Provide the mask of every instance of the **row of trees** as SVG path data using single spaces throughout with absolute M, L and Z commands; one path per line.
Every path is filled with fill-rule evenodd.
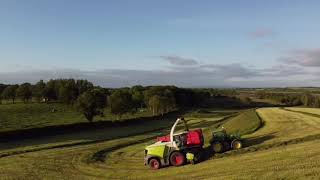
M 277 93 L 262 91 L 260 91 L 256 93 L 257 97 L 261 99 L 271 99 L 283 104 L 290 106 L 305 105 L 303 106 L 309 107 L 313 107 L 320 108 L 320 98 L 318 95 L 307 93 Z
M 25 104 L 31 101 L 46 102 L 58 102 L 74 106 L 91 122 L 95 116 L 103 114 L 105 108 L 109 108 L 111 113 L 120 117 L 126 113 L 135 113 L 141 109 L 146 109 L 154 115 L 161 115 L 181 108 L 190 107 L 196 107 L 204 105 L 208 105 L 222 101 L 226 102 L 228 106 L 236 101 L 226 101 L 225 97 L 233 97 L 238 94 L 236 90 L 228 89 L 192 89 L 178 88 L 174 86 L 134 86 L 130 88 L 110 89 L 95 86 L 90 82 L 86 80 L 62 79 L 56 79 L 45 82 L 41 80 L 35 84 L 25 83 L 18 85 L 6 85 L 0 84 L 0 104 L 2 99 L 11 100 L 13 104 L 17 98 L 21 99 Z M 320 97 L 309 93 L 282 93 L 262 91 L 256 91 L 256 97 L 263 99 L 271 99 L 283 104 L 291 106 L 298 105 L 304 105 L 310 107 L 320 107 Z M 239 99 L 246 104 L 251 104 L 250 98 Z
M 85 80 L 63 79 L 59 79 L 55 80 L 51 80 L 46 83 L 42 80 L 33 85 L 29 83 L 24 83 L 20 85 L 1 85 L 0 91 L 2 99 L 11 100 L 13 104 L 16 98 L 20 98 L 23 101 L 27 103 L 33 98 L 37 101 L 60 101 L 67 104 L 73 104 L 76 100 L 80 94 L 93 89 L 93 84 Z
M 94 86 L 92 83 L 86 80 L 62 79 L 57 79 L 53 80 L 49 80 L 48 82 L 40 81 L 34 84 L 26 83 L 19 85 L 0 85 L 1 99 L 11 100 L 15 103 L 16 98 L 20 98 L 23 102 L 27 103 L 31 101 L 46 102 L 58 102 L 76 106 L 79 111 L 90 121 L 93 121 L 94 116 L 103 114 L 105 108 L 110 108 L 111 113 L 119 116 L 119 118 L 126 113 L 134 113 L 143 108 L 147 108 L 154 115 L 158 115 L 170 112 L 183 107 L 197 106 L 210 98 L 210 93 L 206 91 L 197 89 L 184 89 L 173 86 L 149 86 L 145 87 L 141 86 L 134 86 L 130 88 L 112 89 L 108 89 Z
M 32 95 L 31 84 L 29 83 L 25 83 L 20 85 L 15 85 L 7 86 L 4 88 L 3 88 L 0 99 L 0 104 L 3 98 L 4 99 L 11 99 L 14 104 L 17 97 L 19 97 L 25 102 L 29 101 L 30 98 L 31 100 Z

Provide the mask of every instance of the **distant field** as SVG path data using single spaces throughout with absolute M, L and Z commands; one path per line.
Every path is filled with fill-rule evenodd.
M 169 127 L 163 129 L 132 136 L 101 142 L 61 148 L 45 150 L 27 153 L 20 153 L 6 157 L 0 158 L 0 173 L 4 178 L 8 177 L 24 179 L 61 179 L 213 179 L 315 179 L 319 179 L 320 163 L 320 118 L 278 108 L 264 108 L 256 110 L 264 122 L 262 127 L 250 134 L 245 135 L 245 142 L 247 146 L 240 150 L 228 152 L 210 157 L 208 160 L 195 165 L 187 165 L 180 167 L 167 167 L 156 171 L 150 170 L 143 165 L 143 150 L 145 146 L 154 143 L 154 137 L 168 133 Z M 200 127 L 204 128 L 205 140 L 209 139 L 213 129 L 223 125 L 227 128 L 249 133 L 248 129 L 257 129 L 256 121 L 260 120 L 253 110 L 246 110 L 233 117 L 234 113 L 222 116 L 213 113 L 210 119 L 210 113 L 200 111 L 186 117 L 191 127 L 196 128 Z M 136 132 L 144 130 L 143 125 L 134 128 Z M 159 124 L 155 123 L 145 126 L 149 128 Z M 123 133 L 130 133 L 127 129 L 123 129 Z M 12 148 L 11 152 L 16 151 Z
M 83 115 L 76 111 L 74 107 L 58 103 L 48 103 L 50 104 L 42 103 L 30 103 L 26 104 L 22 103 L 18 103 L 14 104 L 0 104 L 0 132 L 20 129 L 24 129 L 42 127 L 56 125 L 63 125 L 84 122 L 88 122 Z M 104 121 L 117 120 L 118 117 L 110 114 L 109 110 L 106 109 L 104 113 L 105 115 L 104 117 L 98 116 L 95 117 L 94 121 Z M 123 115 L 122 119 L 127 119 L 136 117 L 140 117 L 151 116 L 151 112 L 145 111 L 143 112 L 138 112 L 135 114 L 129 114 Z
M 271 136 L 270 140 L 266 140 L 266 142 L 282 141 L 286 141 L 313 135 L 320 134 L 320 118 L 294 112 L 287 111 L 279 108 L 262 108 L 257 110 L 261 118 L 266 121 L 266 127 L 264 127 L 258 131 L 252 134 L 252 136 Z
M 318 115 L 320 116 L 320 108 L 310 108 L 296 107 L 291 107 L 287 108 L 284 109 L 286 109 L 294 111 L 303 112 L 309 113 L 313 114 Z

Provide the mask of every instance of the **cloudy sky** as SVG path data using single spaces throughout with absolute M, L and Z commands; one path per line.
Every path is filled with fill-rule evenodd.
M 47 80 L 51 78 L 84 78 L 104 87 L 118 87 L 139 84 L 145 85 L 166 84 L 188 87 L 253 87 L 320 86 L 320 1 L 314 0 L 303 1 L 299 0 L 238 1 L 224 0 L 217 1 L 211 0 L 191 1 L 179 0 L 95 0 L 91 1 L 83 0 L 0 0 L 0 83 L 10 83 L 35 82 L 41 79 Z

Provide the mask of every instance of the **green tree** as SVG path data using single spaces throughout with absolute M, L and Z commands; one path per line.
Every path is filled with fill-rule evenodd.
M 175 87 L 169 86 L 155 86 L 148 89 L 144 92 L 144 97 L 145 101 L 148 106 L 148 108 L 153 112 L 153 116 L 154 115 L 161 113 L 162 114 L 168 112 L 172 110 L 176 107 L 176 101 L 175 97 L 180 97 L 176 94 L 175 96 L 174 92 L 178 92 Z
M 78 90 L 78 93 L 79 95 L 89 90 L 92 90 L 93 88 L 93 84 L 90 82 L 86 80 L 77 80 L 76 82 L 76 86 Z
M 59 100 L 64 103 L 69 104 L 71 103 L 73 99 L 72 94 L 72 92 L 67 87 L 63 86 L 62 85 L 59 89 L 59 93 L 58 91 L 59 96 Z
M 302 97 L 302 101 L 303 105 L 308 107 L 312 106 L 313 102 L 312 101 L 312 96 L 309 94 L 304 94 Z
M 7 100 L 11 99 L 13 104 L 15 103 L 16 95 L 16 91 L 18 87 L 18 85 L 11 85 L 7 87 L 3 90 L 2 95 L 2 97 Z
M 175 100 L 173 96 L 163 96 L 155 95 L 150 98 L 149 99 L 148 106 L 154 115 L 158 114 L 162 114 L 169 112 L 175 108 L 176 106 Z
M 103 108 L 102 104 L 97 102 L 97 95 L 92 91 L 89 91 L 85 92 L 78 97 L 76 105 L 78 110 L 82 113 L 89 122 L 92 122 L 94 118 L 94 116 L 99 115 L 101 115 L 103 111 L 104 106 Z
M 161 104 L 160 96 L 156 95 L 153 96 L 149 98 L 148 106 L 149 108 L 152 112 L 153 116 L 157 114 L 160 108 Z
M 119 116 L 120 119 L 122 115 L 128 112 L 132 111 L 133 103 L 131 94 L 126 90 L 115 90 L 111 95 L 109 98 L 110 104 L 111 113 Z
M 22 84 L 18 87 L 16 91 L 17 97 L 21 98 L 21 101 L 22 99 L 25 103 L 27 102 L 32 98 L 32 94 L 31 85 L 30 83 L 24 83 Z
M 36 98 L 37 101 L 41 101 L 45 96 L 45 91 L 46 85 L 43 80 L 41 80 L 35 84 L 32 90 L 32 95 L 35 99 Z
M 135 108 L 136 108 L 136 111 L 138 108 L 142 108 L 144 105 L 144 98 L 143 89 L 136 88 L 132 88 L 131 92 L 132 96 L 133 103 Z
M 2 104 L 2 94 L 3 90 L 7 87 L 7 85 L 1 84 L 0 85 L 0 104 Z
M 53 100 L 57 100 L 58 96 L 58 94 L 56 90 L 58 89 L 58 84 L 56 80 L 51 80 L 53 79 L 49 80 L 46 84 L 46 86 L 44 90 L 44 94 L 45 98 L 49 101 Z
M 98 107 L 106 107 L 107 105 L 107 95 L 104 89 L 100 88 L 96 88 L 90 91 L 93 93 L 93 94 Z
M 60 80 L 59 84 L 59 88 L 58 95 L 60 101 L 67 104 L 71 104 L 75 101 L 78 96 L 78 89 L 74 80 L 73 79 L 69 79 L 67 80 Z

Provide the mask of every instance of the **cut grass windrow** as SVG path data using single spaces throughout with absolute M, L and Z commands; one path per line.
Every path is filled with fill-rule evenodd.
M 316 134 L 314 135 L 310 135 L 305 137 L 288 140 L 286 141 L 278 142 L 270 144 L 265 144 L 261 145 L 253 146 L 246 147 L 242 149 L 231 151 L 226 152 L 221 154 L 216 154 L 212 157 L 215 158 L 221 158 L 233 155 L 237 155 L 246 153 L 259 151 L 264 150 L 268 150 L 268 149 L 280 147 L 289 145 L 302 143 L 316 140 L 320 140 L 320 134 Z M 245 141 L 244 143 L 246 143 Z
M 302 111 L 298 110 L 299 109 L 297 108 L 294 109 L 298 109 L 296 110 L 295 110 L 287 108 L 280 108 L 287 111 L 294 112 L 302 114 L 311 116 L 315 117 L 320 118 L 320 115 L 318 114 L 308 112 Z

